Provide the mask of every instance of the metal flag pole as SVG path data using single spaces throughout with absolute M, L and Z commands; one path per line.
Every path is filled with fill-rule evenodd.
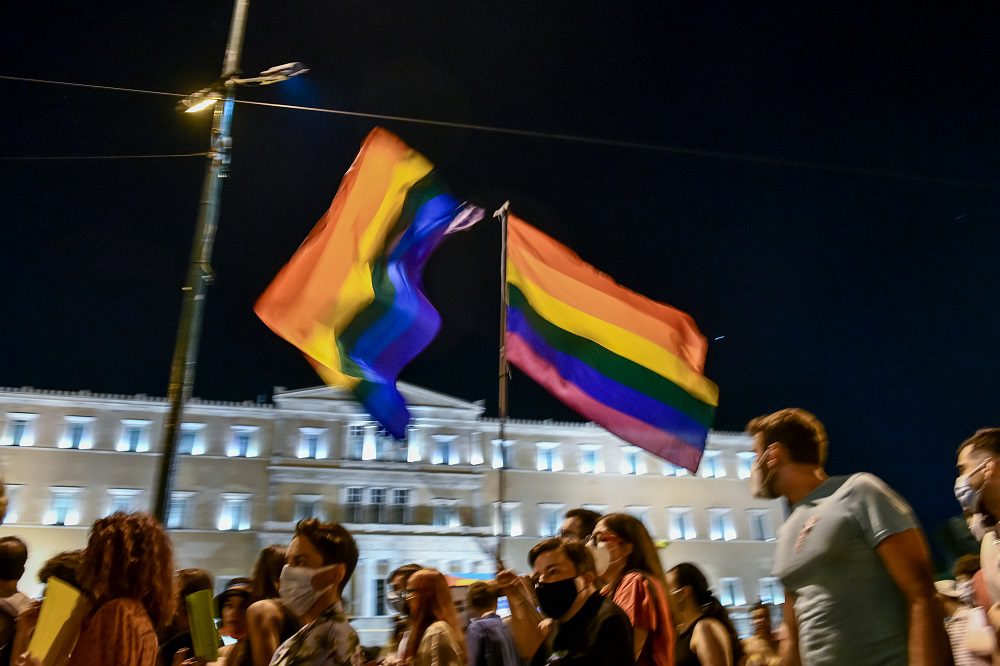
M 505 344 L 507 321 L 508 292 L 507 285 L 507 267 L 508 215 L 511 202 L 507 201 L 494 213 L 494 218 L 500 221 L 501 233 L 500 282 L 501 294 L 498 394 L 499 440 L 500 464 L 497 477 L 498 491 L 497 515 L 499 524 L 497 535 L 497 543 L 496 556 L 498 563 L 502 563 L 502 553 L 504 514 L 504 472 L 506 464 L 505 447 L 505 428 L 508 412 L 507 394 L 508 390 L 509 369 L 507 364 Z
M 172 362 L 168 392 L 169 409 L 165 418 L 161 444 L 162 456 L 154 514 L 161 522 L 166 523 L 176 464 L 176 449 L 184 405 L 191 397 L 197 361 L 197 353 L 207 289 L 212 277 L 210 262 L 219 216 L 219 199 L 223 180 L 228 174 L 231 142 L 230 131 L 235 100 L 235 93 L 249 0 L 235 0 L 221 78 L 224 83 L 225 95 L 221 103 L 214 107 L 211 146 L 203 186 L 187 278 L 183 291 L 182 309 Z

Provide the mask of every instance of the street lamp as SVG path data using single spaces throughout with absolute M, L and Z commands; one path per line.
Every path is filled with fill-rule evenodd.
M 166 525 L 176 463 L 177 443 L 184 406 L 191 396 L 197 360 L 197 353 L 207 288 L 212 279 L 210 259 L 219 217 L 219 199 L 222 181 L 228 174 L 232 141 L 230 135 L 236 88 L 242 85 L 267 85 L 279 82 L 309 71 L 302 63 L 288 63 L 264 70 L 258 77 L 240 78 L 238 73 L 249 0 L 235 0 L 223 68 L 218 82 L 191 95 L 182 101 L 183 110 L 190 113 L 213 108 L 211 144 L 203 186 L 187 278 L 183 291 L 182 309 L 172 362 L 168 392 L 169 408 L 165 419 L 161 444 L 162 456 L 154 513 L 162 523 Z

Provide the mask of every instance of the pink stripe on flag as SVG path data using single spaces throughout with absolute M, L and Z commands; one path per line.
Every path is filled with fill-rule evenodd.
M 632 417 L 592 398 L 579 387 L 563 378 L 556 369 L 536 353 L 527 341 L 519 335 L 508 331 L 505 345 L 507 358 L 565 404 L 624 440 L 660 457 L 675 461 L 693 473 L 697 471 L 702 452 L 670 434 Z

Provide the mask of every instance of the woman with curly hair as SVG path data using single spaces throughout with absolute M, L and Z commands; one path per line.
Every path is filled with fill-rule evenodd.
M 177 601 L 174 586 L 174 560 L 171 544 L 160 523 L 146 513 L 118 513 L 98 520 L 93 524 L 78 570 L 79 581 L 91 600 L 92 610 L 81 626 L 80 637 L 69 659 L 68 666 L 151 666 L 156 663 L 158 646 L 155 632 L 166 627 L 173 617 Z M 39 662 L 29 658 L 25 663 Z
M 464 666 L 466 662 L 463 633 L 451 596 L 451 591 L 443 574 L 433 569 L 423 569 L 413 574 L 407 581 L 403 600 L 410 619 L 410 632 L 405 654 L 411 666 Z
M 602 592 L 625 612 L 633 627 L 634 657 L 638 666 L 674 666 L 675 629 L 666 594 L 665 578 L 656 547 L 641 521 L 625 513 L 612 513 L 602 517 L 593 531 L 591 547 L 597 563 L 607 562 L 602 578 L 606 584 Z

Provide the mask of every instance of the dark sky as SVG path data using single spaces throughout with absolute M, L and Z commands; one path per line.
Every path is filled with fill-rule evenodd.
M 243 98 L 567 134 L 889 172 L 897 177 L 651 150 L 627 149 L 392 122 L 383 123 L 433 160 L 456 193 L 492 210 L 509 197 L 515 211 L 630 287 L 692 313 L 711 341 L 706 371 L 722 388 L 717 428 L 736 431 L 757 414 L 793 404 L 813 410 L 829 426 L 831 473 L 871 470 L 909 497 L 928 526 L 958 511 L 951 490 L 955 446 L 978 427 L 998 424 L 997 208 L 1000 174 L 997 8 L 993 3 L 787 3 L 380 2 L 255 2 L 251 3 L 243 63 L 249 75 L 286 61 L 305 61 L 313 71 L 281 86 L 240 91 Z M 164 160 L 0 161 L 4 324 L 0 329 L 0 385 L 164 395 L 204 165 L 200 158 Z M 243 105 L 236 108 L 232 176 L 226 181 L 195 393 L 210 399 L 252 399 L 276 386 L 303 387 L 320 383 L 299 353 L 260 324 L 251 305 L 321 215 L 374 120 Z M 16 3 L 0 26 L 0 74 L 185 93 L 207 85 L 219 73 L 232 3 L 219 0 L 132 3 Z M 0 156 L 119 155 L 197 152 L 207 148 L 209 118 L 179 115 L 173 98 L 0 81 Z M 495 415 L 499 232 L 485 223 L 446 242 L 427 268 L 428 291 L 446 321 L 440 337 L 402 379 L 468 399 L 484 398 Z M 513 417 L 572 419 L 572 414 L 517 372 L 510 393 Z M 967 182 L 946 183 L 913 178 L 922 174 Z

